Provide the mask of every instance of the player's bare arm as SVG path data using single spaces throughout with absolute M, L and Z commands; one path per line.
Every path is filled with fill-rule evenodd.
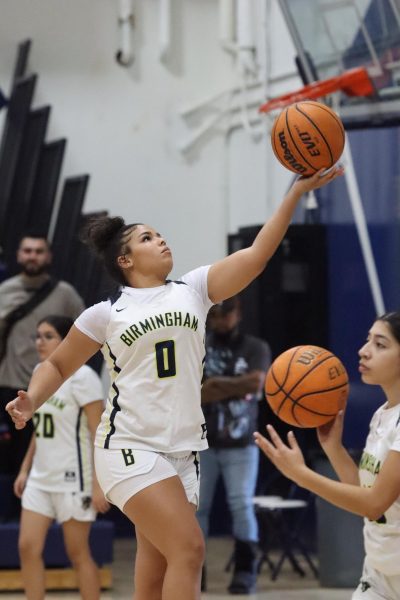
M 289 190 L 279 207 L 259 232 L 253 243 L 250 247 L 236 252 L 213 264 L 210 268 L 208 275 L 208 286 L 209 296 L 212 301 L 217 303 L 238 293 L 251 283 L 264 269 L 267 263 L 273 255 L 284 236 L 289 225 L 296 207 L 303 194 L 310 191 L 321 187 L 332 181 L 337 177 L 343 174 L 343 170 L 340 166 L 325 174 L 323 169 L 310 178 L 299 178 Z
M 400 495 L 400 452 L 390 451 L 373 486 L 369 488 L 335 481 L 314 472 L 305 463 L 304 458 L 293 433 L 289 432 L 287 446 L 281 439 L 272 426 L 267 427 L 270 440 L 258 433 L 255 434 L 255 442 L 277 468 L 287 477 L 292 480 L 298 485 L 314 493 L 338 507 L 372 520 L 378 520 Z
M 17 398 L 7 404 L 6 408 L 14 422 L 17 429 L 21 429 L 32 416 L 36 409 L 40 406 L 81 366 L 100 349 L 101 345 L 96 342 L 81 332 L 73 325 L 70 332 L 48 359 L 41 363 L 33 374 L 27 392 L 20 391 Z
M 317 433 L 320 444 L 338 477 L 341 482 L 356 485 L 360 484 L 358 467 L 357 465 L 342 443 L 343 426 L 345 411 L 341 409 L 335 419 L 317 428 Z

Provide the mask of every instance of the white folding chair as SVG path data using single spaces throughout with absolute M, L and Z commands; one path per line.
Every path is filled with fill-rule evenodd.
M 262 552 L 259 564 L 260 570 L 264 561 L 270 567 L 272 581 L 277 579 L 285 560 L 288 559 L 294 570 L 303 577 L 305 573 L 301 566 L 296 555 L 300 553 L 304 558 L 316 578 L 318 577 L 318 571 L 311 558 L 309 552 L 300 537 L 301 529 L 306 517 L 309 513 L 312 503 L 311 495 L 307 498 L 293 498 L 297 490 L 297 486 L 292 485 L 288 498 L 283 498 L 279 496 L 255 496 L 253 500 L 255 505 L 260 527 L 260 545 Z M 278 560 L 274 562 L 270 556 L 270 551 L 275 545 L 280 553 Z

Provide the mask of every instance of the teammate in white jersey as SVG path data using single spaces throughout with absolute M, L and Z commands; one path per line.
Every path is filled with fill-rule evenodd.
M 210 306 L 238 293 L 261 273 L 283 238 L 298 202 L 304 193 L 323 186 L 343 173 L 338 167 L 329 173 L 320 172 L 311 178 L 299 178 L 249 248 L 240 250 L 208 267 L 202 267 L 187 274 L 178 283 L 166 280 L 173 267 L 171 252 L 162 236 L 150 226 L 142 224 L 126 225 L 121 218 L 99 218 L 88 227 L 88 239 L 113 277 L 122 287 L 114 298 L 87 309 L 75 323 L 64 342 L 33 375 L 27 392 L 21 391 L 16 399 L 6 406 L 17 428 L 22 428 L 35 410 L 77 369 L 101 348 L 108 364 L 111 380 L 107 406 L 96 436 L 95 463 L 99 483 L 107 497 L 123 511 L 136 527 L 137 549 L 135 568 L 135 600 L 195 600 L 200 598 L 200 579 L 204 553 L 204 540 L 195 515 L 198 500 L 199 474 L 197 451 L 207 447 L 205 426 L 201 408 L 201 385 L 206 317 Z
M 359 351 L 359 369 L 363 383 L 381 386 L 387 401 L 373 414 L 365 447 L 358 468 L 342 444 L 343 410 L 335 420 L 317 429 L 318 437 L 322 447 L 340 480 L 334 481 L 314 472 L 306 466 L 300 449 L 292 432 L 288 433 L 288 445 L 285 445 L 271 426 L 267 426 L 270 441 L 259 434 L 255 434 L 256 442 L 268 457 L 285 476 L 337 506 L 364 517 L 364 543 L 366 555 L 359 585 L 352 596 L 352 600 L 398 600 L 400 596 L 400 312 L 392 312 L 379 317 L 371 327 L 366 342 Z
M 54 519 L 61 524 L 67 554 L 77 573 L 81 597 L 87 600 L 96 600 L 101 596 L 97 566 L 92 559 L 88 541 L 91 524 L 96 519 L 96 512 L 105 512 L 109 506 L 93 472 L 93 456 L 91 434 L 93 438 L 103 409 L 102 386 L 99 377 L 90 367 L 83 365 L 33 414 L 34 433 L 14 485 L 16 495 L 23 498 L 19 537 L 19 549 L 24 587 L 28 600 L 39 600 L 45 598 L 45 571 L 42 556 L 43 549 L 48 530 Z M 63 316 L 51 315 L 40 321 L 37 328 L 36 347 L 41 360 L 45 360 L 61 342 L 73 324 L 73 320 Z

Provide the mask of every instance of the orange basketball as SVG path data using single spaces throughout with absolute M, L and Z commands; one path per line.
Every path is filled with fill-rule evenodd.
M 345 368 L 339 359 L 328 350 L 317 346 L 309 345 L 302 345 L 288 350 L 277 357 L 271 366 L 266 376 L 265 387 L 266 398 L 273 412 L 281 419 L 291 425 L 304 428 L 317 427 L 333 419 L 340 409 L 344 409 L 349 391 L 348 375 Z
M 334 111 L 322 103 L 311 101 L 304 101 L 290 105 L 279 114 L 274 123 L 271 134 L 272 147 L 275 155 L 282 165 L 295 173 L 308 176 L 312 175 L 322 168 L 329 169 L 337 162 L 343 151 L 345 140 L 344 128 L 341 119 Z

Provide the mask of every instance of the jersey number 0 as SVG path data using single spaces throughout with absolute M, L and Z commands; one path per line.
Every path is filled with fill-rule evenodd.
M 156 358 L 157 369 L 158 377 L 161 378 L 171 377 L 176 375 L 175 345 L 174 340 L 167 340 L 155 344 Z

